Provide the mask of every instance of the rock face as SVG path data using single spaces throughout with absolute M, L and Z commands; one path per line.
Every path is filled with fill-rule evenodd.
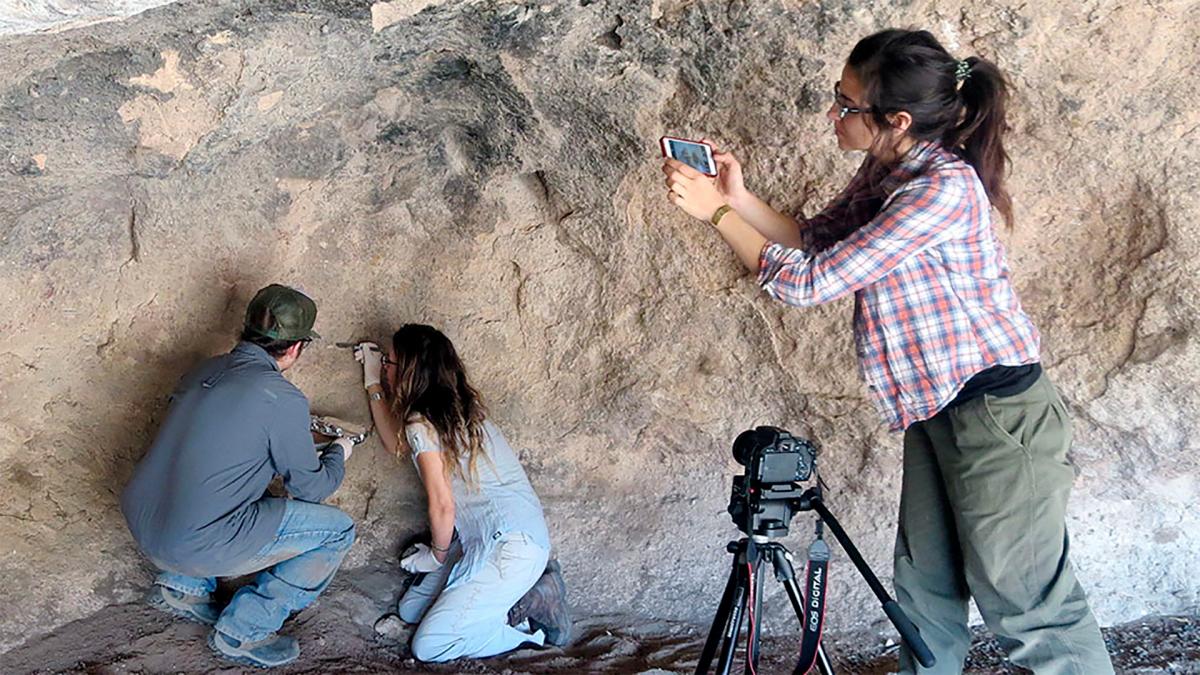
M 812 311 L 782 307 L 762 295 L 708 228 L 676 212 L 664 199 L 656 140 L 665 133 L 711 136 L 743 158 L 752 188 L 777 206 L 813 212 L 846 182 L 859 158 L 838 154 L 824 111 L 843 60 L 858 37 L 887 26 L 918 25 L 933 29 L 957 54 L 992 57 L 1014 80 L 1011 149 L 1018 225 L 1005 237 L 1022 301 L 1043 332 L 1045 365 L 1075 412 L 1078 477 L 1071 507 L 1072 555 L 1103 624 L 1200 605 L 1200 518 L 1196 515 L 1200 345 L 1196 340 L 1200 270 L 1200 102 L 1190 77 L 1200 58 L 1200 7 L 1189 0 L 1028 4 L 926 0 L 885 5 L 849 0 L 818 3 L 582 0 L 568 3 L 266 0 L 230 6 L 211 0 L 160 8 L 126 20 L 49 35 L 9 36 L 0 41 L 0 224 L 0 650 L 112 603 L 133 600 L 151 577 L 117 511 L 117 495 L 160 422 L 174 380 L 201 359 L 231 347 L 245 304 L 255 289 L 274 281 L 300 285 L 317 299 L 324 342 L 309 351 L 292 376 L 320 412 L 367 421 L 356 365 L 334 340 L 385 339 L 400 322 L 432 322 L 455 339 L 498 423 L 518 449 L 545 505 L 574 602 L 581 611 L 708 621 L 728 572 L 730 443 L 743 428 L 770 422 L 818 440 L 830 504 L 881 576 L 888 579 L 900 467 L 899 436 L 886 433 L 855 376 L 848 299 Z M 424 517 L 414 470 L 372 441 L 352 459 L 344 486 L 333 500 L 361 524 L 349 567 L 385 560 Z M 874 599 L 837 547 L 829 617 L 833 629 L 888 629 Z M 788 626 L 786 598 L 774 589 L 767 602 L 775 627 Z M 802 513 L 787 543 L 803 551 L 812 520 Z

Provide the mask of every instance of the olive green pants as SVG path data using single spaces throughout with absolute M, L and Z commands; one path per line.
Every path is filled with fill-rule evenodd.
M 1065 512 L 1074 472 L 1066 456 L 1071 440 L 1071 425 L 1064 404 L 1045 375 L 1025 392 L 1008 398 L 985 395 L 911 426 L 905 431 L 902 490 L 894 567 L 894 583 L 899 604 L 918 627 L 938 662 L 933 669 L 922 669 L 905 647 L 900 654 L 902 673 L 961 673 L 970 642 L 967 599 L 973 597 L 987 626 L 1004 646 L 1011 661 L 1038 674 L 1104 675 L 1113 671 L 1101 634 L 1069 562 Z

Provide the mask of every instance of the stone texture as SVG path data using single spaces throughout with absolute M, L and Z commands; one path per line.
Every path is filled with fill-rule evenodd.
M 354 362 L 333 341 L 385 336 L 402 321 L 432 322 L 451 334 L 542 496 L 574 603 L 584 612 L 708 622 L 726 574 L 731 440 L 748 425 L 774 423 L 818 440 L 830 504 L 881 576 L 888 578 L 899 476 L 899 437 L 885 433 L 854 374 L 849 300 L 806 311 L 774 305 L 757 290 L 707 228 L 680 215 L 663 198 L 656 139 L 665 133 L 711 136 L 743 157 L 752 187 L 780 207 L 814 209 L 846 182 L 858 159 L 838 153 L 823 113 L 843 59 L 859 36 L 892 25 L 927 25 L 958 53 L 995 58 L 1015 81 L 1012 150 L 1018 227 L 1006 237 L 1021 297 L 1044 333 L 1045 363 L 1076 414 L 1078 479 L 1071 510 L 1072 552 L 1103 624 L 1199 606 L 1200 526 L 1195 512 L 1200 351 L 1196 338 L 1200 105 L 1189 77 L 1200 63 L 1200 9 L 1187 0 L 1039 4 L 926 0 L 899 3 L 762 1 L 401 2 L 383 23 L 369 1 L 261 0 L 234 5 L 202 0 L 67 32 L 6 37 L 0 44 L 0 223 L 0 606 L 0 650 L 137 594 L 151 576 L 125 530 L 115 499 L 162 416 L 172 383 L 197 360 L 229 348 L 250 294 L 272 280 L 297 284 L 317 298 L 325 344 L 309 351 L 293 377 L 319 411 L 364 422 L 367 414 Z M 390 564 L 395 546 L 423 517 L 415 473 L 373 441 L 352 459 L 345 485 L 333 500 L 361 523 L 349 569 Z M 889 630 L 876 602 L 839 552 L 831 587 L 830 626 L 839 630 Z M 801 514 L 787 543 L 803 551 L 811 521 Z M 785 626 L 786 598 L 772 592 L 769 625 Z
M 375 2 L 371 7 L 372 27 L 374 32 L 378 32 L 421 11 L 427 7 L 438 4 L 438 0 L 396 0 L 389 2 Z

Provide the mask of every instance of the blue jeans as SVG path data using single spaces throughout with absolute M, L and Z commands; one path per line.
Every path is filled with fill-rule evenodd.
M 427 574 L 407 591 L 399 602 L 398 613 L 405 622 L 420 624 L 412 639 L 412 652 L 416 659 L 425 662 L 443 662 L 459 658 L 481 658 L 508 652 L 526 643 L 542 644 L 545 636 L 538 632 L 530 634 L 507 625 L 508 611 L 536 582 L 545 569 L 550 552 L 522 533 L 510 533 L 501 538 L 489 561 L 470 578 L 447 589 L 446 582 L 453 566 L 462 557 L 457 542 L 446 563 L 437 571 Z
M 222 613 L 216 626 L 217 631 L 243 642 L 261 641 L 280 628 L 289 615 L 310 605 L 328 585 L 355 539 L 355 528 L 351 517 L 335 507 L 288 499 L 285 512 L 276 537 L 248 560 L 234 563 L 217 576 L 240 576 L 258 571 L 254 582 L 239 589 Z M 164 570 L 156 579 L 156 584 L 193 596 L 207 596 L 216 589 L 216 577 L 195 577 Z

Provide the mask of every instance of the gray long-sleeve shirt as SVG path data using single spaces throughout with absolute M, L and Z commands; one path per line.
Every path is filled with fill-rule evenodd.
M 263 498 L 272 476 L 281 475 L 292 498 L 318 503 L 336 490 L 344 477 L 344 457 L 339 447 L 318 458 L 309 430 L 309 406 L 306 397 L 281 374 L 274 359 L 258 346 L 243 341 L 229 353 L 207 360 L 183 378 L 172 397 L 169 410 L 155 440 L 135 470 L 122 495 L 121 507 L 134 538 L 148 556 L 178 572 L 200 576 L 214 576 L 249 558 L 275 537 L 283 516 L 284 500 Z

